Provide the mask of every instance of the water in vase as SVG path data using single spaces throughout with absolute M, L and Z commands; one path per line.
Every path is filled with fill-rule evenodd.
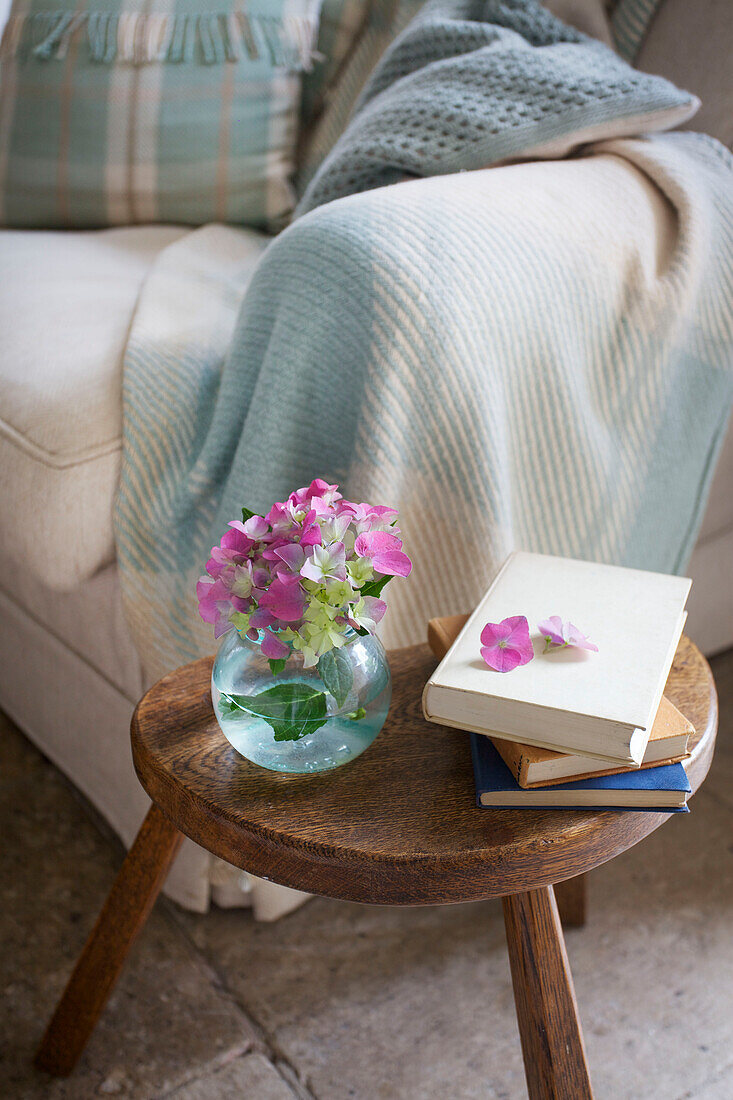
M 376 637 L 353 635 L 341 652 L 348 661 L 351 681 L 348 693 L 339 705 L 320 678 L 317 668 L 304 669 L 301 655 L 295 652 L 286 662 L 283 670 L 274 676 L 258 645 L 233 633 L 225 638 L 216 660 L 212 676 L 212 697 L 218 722 L 231 745 L 248 760 L 268 769 L 285 772 L 307 774 L 329 770 L 356 758 L 374 741 L 386 718 L 391 696 L 391 678 L 384 648 Z M 316 721 L 302 723 L 304 730 L 317 726 L 296 739 L 278 740 L 283 728 L 277 717 L 268 719 L 232 706 L 231 699 L 251 699 L 281 684 L 290 685 L 295 699 L 315 699 L 321 708 Z

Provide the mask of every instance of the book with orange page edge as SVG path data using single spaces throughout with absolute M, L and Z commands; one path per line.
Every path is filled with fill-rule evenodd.
M 597 759 L 556 752 L 500 738 L 489 738 L 520 786 L 525 789 L 558 785 L 578 779 L 587 779 L 637 770 L 633 767 L 611 767 L 599 769 Z M 695 728 L 667 698 L 662 697 L 641 768 L 657 767 L 683 761 L 688 758 L 687 745 Z M 428 642 L 433 653 L 439 660 L 443 658 L 467 620 L 468 614 L 431 619 L 428 624 Z

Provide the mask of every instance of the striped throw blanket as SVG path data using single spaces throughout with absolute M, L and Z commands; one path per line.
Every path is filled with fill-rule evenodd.
M 470 608 L 507 552 L 514 547 L 668 571 L 683 570 L 692 547 L 733 394 L 733 199 L 731 156 L 715 141 L 692 133 L 616 139 L 585 146 L 574 158 L 532 161 L 451 174 L 419 163 L 419 133 L 411 122 L 410 162 L 399 173 L 431 176 L 380 187 L 316 206 L 270 244 L 244 231 L 213 226 L 194 231 L 162 254 L 141 295 L 125 359 L 123 468 L 115 518 L 119 561 L 128 616 L 150 677 L 214 648 L 209 629 L 196 620 L 194 583 L 210 548 L 243 505 L 260 510 L 317 475 L 340 483 L 348 497 L 396 505 L 414 572 L 392 595 L 383 633 L 388 646 L 421 640 L 428 616 Z M 557 69 L 557 51 L 574 50 L 584 73 L 615 74 L 616 115 L 629 127 L 628 86 L 651 98 L 638 106 L 676 109 L 690 98 L 667 85 L 634 84 L 618 58 L 598 66 L 598 46 L 574 32 L 563 36 L 529 0 L 472 6 L 505 12 L 491 44 L 477 51 L 513 50 L 500 93 L 492 86 L 490 99 L 507 103 L 495 148 L 486 138 L 481 158 L 488 165 L 522 153 L 511 119 L 531 66 L 534 85 L 548 65 L 548 130 L 537 118 L 525 136 L 527 149 L 557 138 L 558 72 L 572 72 L 566 60 Z M 402 124 L 405 48 L 400 35 L 361 111 L 379 110 L 386 143 Z M 333 184 L 364 168 L 360 114 L 314 182 L 306 206 L 330 195 Z M 435 88 L 477 63 L 464 35 L 486 38 L 485 22 L 467 30 L 463 12 L 456 56 L 436 63 Z M 455 18 L 457 0 L 431 7 L 436 19 Z M 422 118 L 428 152 L 434 137 L 429 111 Z M 481 108 L 481 81 L 473 83 L 473 117 Z M 523 28 L 505 26 L 513 12 L 522 14 Z M 432 85 L 422 74 L 423 104 Z

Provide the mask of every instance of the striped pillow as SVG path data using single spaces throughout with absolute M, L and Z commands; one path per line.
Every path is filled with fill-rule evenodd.
M 662 0 L 618 0 L 614 7 L 611 19 L 612 30 L 617 51 L 622 58 L 630 63 L 634 62 L 653 19 Z
M 294 200 L 291 178 L 294 170 L 302 73 L 311 67 L 317 34 L 320 0 L 229 0 L 155 0 L 144 5 L 124 0 L 15 0 L 0 48 L 0 224 L 13 227 L 80 228 L 155 222 L 195 224 L 222 220 L 277 232 L 288 219 Z
M 352 55 L 363 34 L 375 8 L 378 10 L 385 5 L 389 6 L 392 0 L 322 0 L 315 64 L 310 72 L 304 74 L 301 113 L 302 124 L 307 129 L 323 109 L 324 103 L 340 73 Z

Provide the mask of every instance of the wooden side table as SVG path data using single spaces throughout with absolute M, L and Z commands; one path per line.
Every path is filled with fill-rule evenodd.
M 301 890 L 357 902 L 402 905 L 459 902 L 502 897 L 515 998 L 530 1100 L 592 1097 L 583 1040 L 553 885 L 580 875 L 631 847 L 667 820 L 661 813 L 477 809 L 466 734 L 426 723 L 421 714 L 421 689 L 436 663 L 427 645 L 392 652 L 393 700 L 388 722 L 372 747 L 347 767 L 311 777 L 291 777 L 259 769 L 234 752 L 214 720 L 210 697 L 211 659 L 197 661 L 165 677 L 142 698 L 132 722 L 132 749 L 138 775 L 153 803 L 115 882 L 42 1041 L 35 1063 L 55 1075 L 70 1074 L 101 1012 L 130 947 L 149 913 L 184 833 L 221 858 L 252 873 Z M 688 775 L 694 791 L 703 781 L 711 761 L 717 726 L 717 702 L 710 668 L 693 643 L 682 638 L 665 692 L 697 729 Z

